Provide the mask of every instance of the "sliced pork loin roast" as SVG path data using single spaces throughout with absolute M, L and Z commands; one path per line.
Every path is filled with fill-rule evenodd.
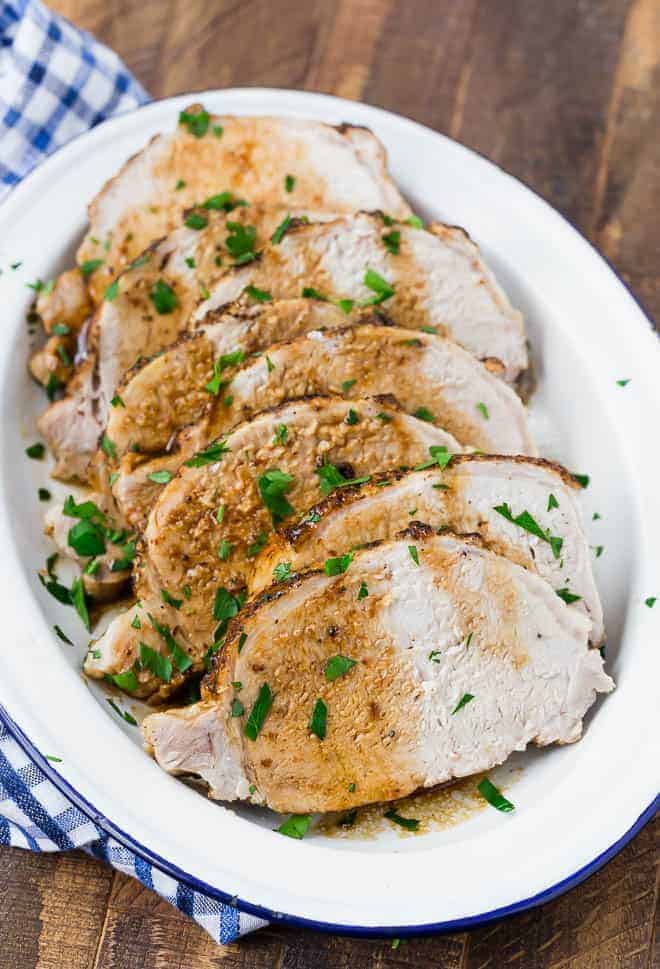
M 294 578 L 249 604 L 231 625 L 214 674 L 206 680 L 202 702 L 184 709 L 152 714 L 142 723 L 146 744 L 164 770 L 201 777 L 215 799 L 252 800 L 282 812 L 323 812 L 399 798 L 414 791 L 492 768 L 529 744 L 568 743 L 580 738 L 583 717 L 598 695 L 613 688 L 598 650 L 588 648 L 589 619 L 567 606 L 542 578 L 470 540 L 449 534 L 439 537 L 421 526 L 395 540 L 354 553 L 352 560 Z
M 514 309 L 481 258 L 479 250 L 462 228 L 438 224 L 427 230 L 403 224 L 385 224 L 378 214 L 361 213 L 322 224 L 294 224 L 279 240 L 266 247 L 257 260 L 227 272 L 195 312 L 195 320 L 201 320 L 207 311 L 236 299 L 249 284 L 276 299 L 296 297 L 304 291 L 319 293 L 327 298 L 381 304 L 396 325 L 414 329 L 427 327 L 456 341 L 480 359 L 495 358 L 503 363 L 505 379 L 513 382 L 528 365 L 523 321 L 519 312 Z
M 488 547 L 522 566 L 535 570 L 575 609 L 585 613 L 591 620 L 590 643 L 599 645 L 604 635 L 602 609 L 592 572 L 590 548 L 583 530 L 578 498 L 579 486 L 562 467 L 543 460 L 480 455 L 461 455 L 453 457 L 445 469 L 432 468 L 408 472 L 385 472 L 366 484 L 335 491 L 311 510 L 302 522 L 285 526 L 274 533 L 256 559 L 249 581 L 250 594 L 262 591 L 280 577 L 307 570 L 358 545 L 391 538 L 412 521 L 420 521 L 436 528 L 447 528 L 460 533 L 478 533 Z
M 535 448 L 527 424 L 525 409 L 516 393 L 469 353 L 450 340 L 420 332 L 412 338 L 409 330 L 381 325 L 376 321 L 329 331 L 313 331 L 293 341 L 269 347 L 263 356 L 245 362 L 235 374 L 222 369 L 223 361 L 236 361 L 237 355 L 220 356 L 214 378 L 210 355 L 196 367 L 181 369 L 176 358 L 176 348 L 152 363 L 146 380 L 141 370 L 120 390 L 120 400 L 111 413 L 106 433 L 118 455 L 137 448 L 143 454 L 157 439 L 160 450 L 167 448 L 177 421 L 179 428 L 201 414 L 204 429 L 191 430 L 178 442 L 184 456 L 207 439 L 226 433 L 232 426 L 287 399 L 325 394 L 375 395 L 393 392 L 404 410 L 445 428 L 461 443 L 493 453 L 535 454 Z
M 153 626 L 150 616 L 171 631 L 193 661 L 194 669 L 201 670 L 205 653 L 214 640 L 218 624 L 235 610 L 235 594 L 245 586 L 253 560 L 275 525 L 304 511 L 333 489 L 391 467 L 446 461 L 449 453 L 461 451 L 452 436 L 428 423 L 402 413 L 380 399 L 316 398 L 287 404 L 237 427 L 226 440 L 215 442 L 186 463 L 169 483 L 147 481 L 152 494 L 160 492 L 144 531 L 145 551 L 136 575 L 139 607 L 112 623 L 86 660 L 85 669 L 91 676 L 120 673 L 134 666 L 145 627 Z M 137 693 L 166 695 L 181 682 L 180 671 L 164 684 L 148 669 L 138 671 Z M 159 648 L 167 655 L 168 641 L 160 636 Z M 351 421 L 351 410 L 361 415 L 357 424 Z
M 144 454 L 163 452 L 181 428 L 200 419 L 223 389 L 220 399 L 225 401 L 227 381 L 242 361 L 280 341 L 292 340 L 313 330 L 345 326 L 362 318 L 373 321 L 373 310 L 356 310 L 346 313 L 333 304 L 313 299 L 296 299 L 257 303 L 244 297 L 230 306 L 208 314 L 203 329 L 188 333 L 158 355 L 131 369 L 117 389 L 116 406 L 110 411 L 107 432 L 119 456 L 132 447 Z
M 263 231 L 269 235 L 287 212 L 296 215 L 338 214 L 362 209 L 382 209 L 396 218 L 409 216 L 411 211 L 387 174 L 385 149 L 368 129 L 345 125 L 334 127 L 319 122 L 287 118 L 215 116 L 196 103 L 182 112 L 176 130 L 155 137 L 110 179 L 89 206 L 89 229 L 76 257 L 80 265 L 101 258 L 103 262 L 90 277 L 90 289 L 96 303 L 100 302 L 107 284 L 154 240 L 163 236 L 179 225 L 186 210 L 213 196 L 230 191 L 264 214 Z
M 63 398 L 50 406 L 39 420 L 39 427 L 56 459 L 54 474 L 58 478 L 88 480 L 88 466 L 107 421 L 118 383 L 128 369 L 172 343 L 184 328 L 196 303 L 222 273 L 220 251 L 230 233 L 226 225 L 227 216 L 224 212 L 206 211 L 201 217 L 207 224 L 200 229 L 183 226 L 144 252 L 108 288 L 107 297 L 97 309 L 88 326 L 80 334 L 78 345 L 78 366 Z M 31 367 L 39 366 L 48 345 L 32 359 Z M 242 207 L 229 218 L 243 218 L 247 209 Z

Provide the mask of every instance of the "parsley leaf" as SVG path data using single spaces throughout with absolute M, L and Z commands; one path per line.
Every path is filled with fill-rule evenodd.
M 415 832 L 419 829 L 420 821 L 416 819 L 406 818 L 402 816 L 393 810 L 389 810 L 384 813 L 384 817 L 396 824 L 407 830 Z
M 103 554 L 106 550 L 106 545 L 104 535 L 100 528 L 96 524 L 91 521 L 83 519 L 72 526 L 68 533 L 67 540 L 69 546 L 79 555 L 83 557 L 97 556 Z
M 126 711 L 121 710 L 112 698 L 106 698 L 108 703 L 117 714 L 129 724 L 133 726 L 137 726 L 137 722 L 133 716 Z
M 287 214 L 280 224 L 276 228 L 271 237 L 271 243 L 275 245 L 279 244 L 288 230 L 292 220 L 290 214 Z
M 179 123 L 187 128 L 190 134 L 197 138 L 203 137 L 206 133 L 208 129 L 210 121 L 210 116 L 205 109 L 201 109 L 198 113 L 192 113 L 184 110 L 179 113 Z
M 239 206 L 247 206 L 248 203 L 245 200 L 235 197 L 231 191 L 224 191 L 206 199 L 201 207 L 207 210 L 224 211 L 229 213 Z
M 518 516 L 514 517 L 508 504 L 504 503 L 500 506 L 496 506 L 492 508 L 507 520 L 520 527 L 544 541 L 550 544 L 554 558 L 559 559 L 563 541 L 562 537 L 552 536 L 549 532 L 544 532 L 529 512 L 525 510 Z
M 79 269 L 85 279 L 88 277 L 104 263 L 104 259 L 98 258 L 85 261 L 79 265 Z
M 368 588 L 365 582 L 363 581 L 358 592 L 358 597 L 357 595 L 358 600 L 361 600 L 369 595 Z
M 163 639 L 172 657 L 174 664 L 180 672 L 185 672 L 192 664 L 192 660 L 187 654 L 179 645 L 174 638 L 168 626 L 158 622 L 153 616 L 148 615 L 154 629 Z
M 288 173 L 285 177 L 285 192 L 290 193 L 294 190 L 296 180 L 294 176 Z
M 465 693 L 458 702 L 454 709 L 452 711 L 452 715 L 456 714 L 456 713 L 474 699 L 474 695 L 469 693 Z
M 564 587 L 555 591 L 558 597 L 568 604 L 581 600 L 582 596 L 574 594 L 569 591 L 567 587 Z
M 483 778 L 477 786 L 478 791 L 486 801 L 498 810 L 504 813 L 512 812 L 515 809 L 513 804 L 506 798 L 502 794 L 499 790 L 488 778 Z
M 70 596 L 71 602 L 84 624 L 88 632 L 91 628 L 89 616 L 82 577 L 77 577 L 73 583 L 70 592 Z
M 275 830 L 279 833 L 288 837 L 298 840 L 302 840 L 307 832 L 311 823 L 311 815 L 292 815 L 287 819 Z
M 311 733 L 315 735 L 321 740 L 325 740 L 327 729 L 327 707 L 323 700 L 319 698 L 316 701 L 309 724 L 309 729 Z
M 140 663 L 143 668 L 148 670 L 161 680 L 167 683 L 171 681 L 173 669 L 172 663 L 168 657 L 158 652 L 143 642 L 139 643 L 140 654 Z
M 25 452 L 27 456 L 31 458 L 36 460 L 40 460 L 44 457 L 45 453 L 45 446 L 42 442 L 38 442 L 26 448 Z
M 368 268 L 365 274 L 363 282 L 365 286 L 373 291 L 376 295 L 367 301 L 364 305 L 378 305 L 394 295 L 394 288 L 382 277 L 374 269 Z
M 208 226 L 208 218 L 200 213 L 193 210 L 185 219 L 184 222 L 185 226 L 198 231 L 202 230 Z
M 161 470 L 159 471 L 155 471 L 148 474 L 148 480 L 158 484 L 167 484 L 172 480 L 173 474 L 168 470 Z
M 273 299 L 272 295 L 266 291 L 260 289 L 250 284 L 244 288 L 244 292 L 252 299 L 258 302 L 271 302 Z
M 278 424 L 275 430 L 275 434 L 273 443 L 281 444 L 285 444 L 287 442 L 288 434 L 288 429 L 287 425 L 283 424 Z
M 245 736 L 254 741 L 255 741 L 271 708 L 273 700 L 273 696 L 268 683 L 264 683 L 261 687 L 250 713 L 244 728 Z
M 359 478 L 347 479 L 334 464 L 327 463 L 316 469 L 315 472 L 318 476 L 320 480 L 320 490 L 324 496 L 330 494 L 335 488 L 361 484 L 369 481 L 372 476 L 368 475 Z
M 489 420 L 489 412 L 486 406 L 483 402 L 479 402 L 476 406 L 481 413 L 485 420 Z
M 114 301 L 118 295 L 119 289 L 119 284 L 117 278 L 105 289 L 104 296 L 104 300 L 109 301 Z
M 157 312 L 161 315 L 172 313 L 178 305 L 177 297 L 174 291 L 170 285 L 162 279 L 158 279 L 150 291 L 150 298 Z
M 340 654 L 330 657 L 325 666 L 325 679 L 330 682 L 342 677 L 348 673 L 352 667 L 356 665 L 356 661 Z
M 313 287 L 303 287 L 301 295 L 304 298 L 314 299 L 320 301 L 328 301 L 328 297 L 323 294 L 319 291 Z
M 399 254 L 400 248 L 400 230 L 394 230 L 389 233 L 382 236 L 382 240 L 389 252 L 394 255 Z
M 161 589 L 161 597 L 164 603 L 172 607 L 177 610 L 180 609 L 181 605 L 183 604 L 183 600 L 175 598 L 165 589 Z
M 420 407 L 414 412 L 414 416 L 417 418 L 427 422 L 435 422 L 435 416 L 425 407 Z
M 551 493 L 548 498 L 547 511 L 549 511 L 555 508 L 558 508 L 559 506 L 558 502 L 555 496 Z
M 291 562 L 281 562 L 275 566 L 272 573 L 274 581 L 279 582 L 287 581 L 291 576 Z
M 437 445 L 433 445 L 429 447 L 429 452 L 431 456 L 431 460 L 414 467 L 414 471 L 424 470 L 431 467 L 438 466 L 443 470 L 448 466 L 452 459 L 453 455 L 449 452 L 445 446 Z
M 276 525 L 295 511 L 284 496 L 295 485 L 295 478 L 276 468 L 268 470 L 258 478 L 257 482 L 259 493 L 264 504 L 271 513 L 273 524 Z
M 411 558 L 418 567 L 419 565 L 419 558 L 417 546 L 411 545 L 407 547 Z
M 573 473 L 572 476 L 575 481 L 585 490 L 588 486 L 591 478 L 587 475 Z
M 327 559 L 324 564 L 324 571 L 329 576 L 334 576 L 342 574 L 347 570 L 354 558 L 354 553 L 348 553 L 338 557 Z
M 223 440 L 214 442 L 206 448 L 198 453 L 192 458 L 185 462 L 185 466 L 190 467 L 200 467 L 205 465 L 212 464 L 220 460 L 224 454 L 230 451 L 226 440 Z
M 254 250 L 254 246 L 256 239 L 256 228 L 250 225 L 244 226 L 240 223 L 228 221 L 226 225 L 230 232 L 225 241 L 226 246 L 235 263 L 239 265 L 252 261 L 256 256 Z

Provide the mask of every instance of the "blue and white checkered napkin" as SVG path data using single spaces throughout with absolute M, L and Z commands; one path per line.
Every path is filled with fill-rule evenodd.
M 76 135 L 111 116 L 134 108 L 150 98 L 113 52 L 50 11 L 37 0 L 0 1 L 0 199 L 43 158 Z M 0 844 L 36 851 L 54 851 L 81 848 L 146 885 L 197 922 L 218 942 L 227 943 L 267 923 L 189 888 L 132 853 L 83 814 L 49 781 L 0 721 Z

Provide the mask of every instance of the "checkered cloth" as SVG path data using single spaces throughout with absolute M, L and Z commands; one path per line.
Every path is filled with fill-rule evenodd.
M 0 2 L 0 199 L 47 155 L 79 133 L 109 117 L 147 102 L 148 96 L 113 52 L 47 9 L 37 0 L 17 0 L 11 3 Z M 142 882 L 201 925 L 218 942 L 226 943 L 267 923 L 262 920 L 240 912 L 235 908 L 195 891 L 155 868 L 111 837 L 64 796 L 28 756 L 0 720 L 0 844 L 36 851 L 55 851 L 80 848 Z

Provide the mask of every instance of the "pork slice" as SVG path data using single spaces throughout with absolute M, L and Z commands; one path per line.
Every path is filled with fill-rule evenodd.
M 477 247 L 461 228 L 437 224 L 427 231 L 406 224 L 386 225 L 378 214 L 359 213 L 322 224 L 297 224 L 278 243 L 267 246 L 256 261 L 228 271 L 211 290 L 210 297 L 195 309 L 195 319 L 202 319 L 205 313 L 238 297 L 249 284 L 277 298 L 299 296 L 304 288 L 311 288 L 330 298 L 380 302 L 394 323 L 407 328 L 431 327 L 433 331 L 456 341 L 480 359 L 494 358 L 502 362 L 505 379 L 513 382 L 528 365 L 524 327 L 520 313 L 514 309 L 482 259 Z M 369 268 L 394 291 L 390 294 L 372 277 L 365 276 Z M 391 234 L 398 240 L 392 252 Z M 364 281 L 370 278 L 372 288 Z
M 232 624 L 214 674 L 207 680 L 201 705 L 148 716 L 142 726 L 146 745 L 164 769 L 196 776 L 209 786 L 211 796 L 223 800 L 248 798 L 282 812 L 325 812 L 403 797 L 414 791 L 492 768 L 529 744 L 571 743 L 581 736 L 583 717 L 598 695 L 614 688 L 598 650 L 588 648 L 589 619 L 567 606 L 542 578 L 468 539 L 416 529 L 399 538 L 356 553 L 343 574 L 307 573 L 253 601 Z
M 207 439 L 224 434 L 239 422 L 293 397 L 347 393 L 373 396 L 392 392 L 405 410 L 439 424 L 463 444 L 494 453 L 536 454 L 521 399 L 485 366 L 451 340 L 421 332 L 412 338 L 408 329 L 363 323 L 329 331 L 312 331 L 292 341 L 267 348 L 261 357 L 247 360 L 236 373 L 221 369 L 221 355 L 216 380 L 212 382 L 213 366 L 208 344 L 193 340 L 182 355 L 174 350 L 155 361 L 150 370 L 150 393 L 144 395 L 144 379 L 128 385 L 121 396 L 123 406 L 114 408 L 107 432 L 121 455 L 137 442 L 142 450 L 142 437 L 135 432 L 143 427 L 149 445 L 158 433 L 163 450 L 175 430 L 184 426 L 196 415 L 203 415 Z M 178 389 L 177 406 L 169 410 L 169 422 L 163 413 L 174 398 Z M 169 384 L 171 392 L 161 392 Z
M 312 509 L 303 522 L 284 526 L 273 533 L 257 558 L 248 584 L 251 595 L 263 591 L 283 571 L 294 575 L 342 554 L 355 545 L 391 538 L 413 521 L 462 533 L 478 533 L 489 548 L 523 566 L 534 570 L 554 588 L 571 601 L 572 608 L 587 615 L 591 621 L 590 642 L 598 646 L 604 638 L 602 607 L 592 572 L 590 548 L 584 532 L 578 497 L 579 486 L 563 467 L 539 459 L 457 454 L 446 468 L 384 474 L 369 483 L 335 492 Z M 525 528 L 505 517 L 507 508 L 514 519 L 526 512 L 534 521 Z
M 116 397 L 117 387 L 125 372 L 170 344 L 178 337 L 206 287 L 218 278 L 222 270 L 216 265 L 217 247 L 227 234 L 224 213 L 211 212 L 205 215 L 209 225 L 199 231 L 183 226 L 147 250 L 129 266 L 107 290 L 107 298 L 100 304 L 87 328 L 81 331 L 77 369 L 67 388 L 65 397 L 51 405 L 40 418 L 39 427 L 56 459 L 58 477 L 66 480 L 76 477 L 83 481 L 91 479 L 90 462 L 106 425 L 113 405 L 120 406 Z
M 460 448 L 455 439 L 437 427 L 404 414 L 382 401 L 367 399 L 346 400 L 318 398 L 289 403 L 239 426 L 223 441 L 192 458 L 168 484 L 145 482 L 158 496 L 144 529 L 145 550 L 136 572 L 137 590 L 145 624 L 165 594 L 181 601 L 169 629 L 193 661 L 192 673 L 203 668 L 204 655 L 217 639 L 223 610 L 245 585 L 255 557 L 276 522 L 303 514 L 328 488 L 393 467 L 440 459 Z M 90 675 L 101 676 L 110 668 L 117 673 L 114 657 L 121 654 L 128 669 L 139 654 L 139 632 L 124 625 L 118 637 L 112 625 L 96 646 L 102 660 L 86 668 Z M 346 423 L 352 408 L 362 415 L 358 424 Z M 154 677 L 153 690 L 163 685 Z M 219 594 L 223 609 L 216 603 Z
M 128 372 L 117 390 L 121 403 L 110 411 L 107 432 L 120 456 L 136 446 L 142 454 L 164 452 L 180 428 L 199 420 L 204 415 L 213 399 L 207 387 L 213 381 L 215 367 L 224 386 L 236 369 L 236 364 L 277 342 L 296 338 L 312 330 L 343 326 L 362 316 L 359 310 L 347 314 L 331 303 L 312 299 L 297 299 L 257 302 L 244 298 L 226 308 L 209 313 L 197 330 L 188 332 L 161 353 Z M 366 318 L 373 318 L 373 313 L 365 313 Z
M 387 174 L 385 149 L 369 130 L 348 125 L 333 127 L 319 122 L 287 118 L 207 115 L 201 104 L 188 106 L 174 131 L 156 136 L 109 180 L 89 206 L 89 229 L 76 257 L 81 264 L 100 255 L 98 241 L 104 244 L 104 263 L 89 279 L 94 302 L 99 302 L 108 283 L 153 241 L 176 229 L 187 209 L 227 190 L 268 214 L 262 226 L 269 235 L 287 212 L 296 215 L 338 214 L 359 209 L 380 209 L 404 219 L 411 211 Z

